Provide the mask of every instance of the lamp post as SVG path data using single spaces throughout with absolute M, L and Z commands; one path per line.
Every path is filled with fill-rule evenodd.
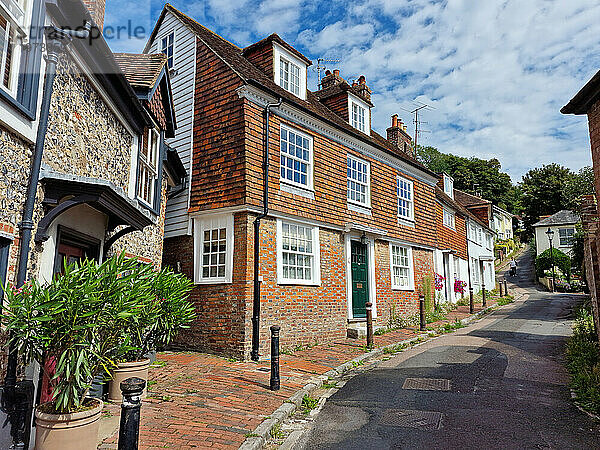
M 547 231 L 545 232 L 547 235 L 549 240 L 550 248 L 551 263 L 552 269 L 552 281 L 551 292 L 554 292 L 555 288 L 555 275 L 554 264 L 553 251 L 553 247 L 552 242 L 554 234 L 554 231 L 549 227 Z

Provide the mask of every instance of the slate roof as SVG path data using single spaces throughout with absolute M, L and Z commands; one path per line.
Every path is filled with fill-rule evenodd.
M 163 53 L 153 54 L 114 53 L 114 56 L 119 66 L 125 75 L 130 84 L 136 88 L 153 88 L 167 61 L 167 57 Z
M 399 154 L 397 149 L 385 139 L 382 143 L 379 135 L 371 130 L 371 135 L 360 132 L 323 104 L 319 100 L 313 92 L 307 90 L 306 101 L 300 98 L 282 88 L 271 78 L 243 56 L 243 50 L 233 44 L 167 3 L 162 12 L 149 39 L 148 43 L 152 42 L 155 37 L 167 11 L 171 12 L 186 26 L 246 84 L 254 85 L 310 114 L 318 116 L 322 120 L 339 129 L 402 160 L 430 176 L 436 177 L 435 173 L 431 171 L 415 159 L 404 154 Z
M 569 210 L 562 210 L 558 212 L 533 224 L 533 227 L 549 226 L 556 225 L 560 225 L 575 224 L 580 221 L 580 216 L 574 212 Z
M 487 230 L 492 231 L 489 226 L 489 225 L 480 220 L 480 219 L 459 203 L 446 194 L 440 187 L 436 185 L 435 188 L 435 194 L 437 199 L 441 202 L 452 208 L 460 214 L 467 217 L 476 222 Z M 457 190 L 455 190 L 454 194 L 456 197 Z
M 596 101 L 600 99 L 600 71 L 598 71 L 586 85 L 570 100 L 568 104 L 561 108 L 561 113 L 566 114 L 586 114 L 587 112 Z

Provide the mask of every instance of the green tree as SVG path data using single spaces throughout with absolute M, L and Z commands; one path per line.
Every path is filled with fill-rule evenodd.
M 532 225 L 539 220 L 539 216 L 553 214 L 563 209 L 568 209 L 571 203 L 571 199 L 567 194 L 565 187 L 574 184 L 574 175 L 571 170 L 555 163 L 553 163 L 529 170 L 523 177 L 520 187 L 522 191 L 521 203 L 523 210 L 525 229 L 528 234 L 532 233 Z
M 564 193 L 567 200 L 567 209 L 578 210 L 580 197 L 583 195 L 594 194 L 594 174 L 591 166 L 585 166 L 575 173 L 573 173 L 572 179 L 563 187 Z

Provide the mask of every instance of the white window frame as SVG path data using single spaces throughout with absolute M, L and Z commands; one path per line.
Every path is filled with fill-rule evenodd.
M 412 247 L 396 244 L 390 241 L 389 246 L 390 276 L 391 282 L 391 286 L 392 290 L 413 291 L 415 283 L 414 282 L 414 263 L 412 251 Z M 394 282 L 394 267 L 407 268 L 409 272 L 408 277 L 408 286 L 403 286 L 398 284 Z M 401 248 L 407 250 L 407 256 L 409 264 L 409 267 L 394 264 L 394 260 L 393 255 L 394 247 Z
M 571 247 L 573 243 L 575 233 L 576 233 L 575 227 L 562 227 L 558 229 L 559 245 L 561 247 Z M 560 241 L 563 239 L 560 235 L 560 232 L 564 230 L 565 232 L 568 230 L 572 230 L 573 233 L 569 236 L 569 235 L 566 236 L 567 242 L 568 243 L 564 244 Z
M 212 214 L 194 218 L 194 284 L 227 284 L 232 282 L 233 261 L 234 237 L 234 219 L 233 214 Z M 217 229 L 226 229 L 225 274 L 224 276 L 209 277 L 203 277 L 204 238 L 204 232 Z
M 159 42 L 160 48 L 160 52 L 167 56 L 167 69 L 175 69 L 175 30 L 172 30 L 168 32 L 162 37 L 161 37 Z M 167 52 L 166 52 L 169 47 L 171 47 L 171 55 L 170 58 Z M 164 40 L 167 40 L 167 44 L 165 48 L 164 44 Z M 169 38 L 172 37 L 172 41 L 169 45 Z M 171 63 L 169 66 L 169 59 Z
M 356 129 L 370 136 L 370 109 L 369 105 L 357 96 L 353 95 L 355 94 L 348 93 L 348 122 Z M 364 129 L 362 129 L 355 123 L 353 115 L 353 106 L 355 105 L 363 109 L 364 111 Z
M 365 133 L 366 129 L 366 122 L 365 124 L 366 116 L 366 110 L 367 109 L 355 102 L 351 102 L 352 109 L 351 112 L 351 125 L 355 128 Z
M 9 6 L 13 6 L 12 11 L 2 2 L 0 2 L 0 14 L 6 22 L 6 38 L 4 42 L 0 42 L 2 46 L 0 49 L 0 89 L 8 93 L 13 97 L 16 95 L 18 84 L 18 78 L 20 70 L 21 56 L 21 49 L 23 41 L 23 37 L 27 36 L 25 25 L 25 11 L 21 9 L 20 5 L 13 0 L 9 0 Z M 4 85 L 5 72 L 9 45 L 11 48 L 11 55 L 8 79 L 8 86 Z
M 149 160 L 147 160 L 145 155 L 140 151 L 138 158 L 138 175 L 136 195 L 138 200 L 150 207 L 154 209 L 157 192 L 157 181 L 159 177 L 159 165 L 161 141 L 159 132 L 153 128 L 149 128 L 145 144 L 143 139 L 141 145 L 147 145 Z M 149 198 L 144 198 L 141 192 L 141 187 L 147 176 L 151 177 Z M 156 142 L 156 147 L 153 147 L 153 142 Z
M 454 280 L 460 280 L 460 259 L 456 256 L 454 256 L 453 259 L 453 272 Z
M 288 59 L 281 55 L 279 58 L 280 78 L 279 79 L 280 87 L 297 96 L 299 96 L 300 92 L 300 84 L 301 68 Z
M 291 90 L 285 89 L 289 92 L 304 100 L 306 99 L 307 83 L 307 67 L 306 63 L 285 49 L 280 45 L 274 42 L 273 44 L 274 78 L 274 83 L 283 88 L 282 83 L 281 76 L 281 56 L 285 60 L 293 64 L 299 68 L 299 93 L 297 94 Z
M 346 169 L 347 177 L 347 202 L 353 204 L 369 208 L 371 207 L 371 184 L 370 167 L 370 163 L 351 154 L 347 154 L 347 165 Z M 352 178 L 348 174 L 348 160 L 355 162 L 357 165 L 360 164 L 364 165 L 366 168 L 366 183 Z M 365 186 L 365 203 L 358 200 L 352 200 L 350 197 L 350 190 L 348 186 L 351 182 L 355 183 L 359 185 Z
M 399 175 L 396 178 L 396 184 L 397 202 L 396 207 L 397 217 L 401 220 L 406 220 L 414 223 L 414 206 L 415 198 L 414 185 L 413 181 L 412 181 Z M 410 185 L 411 196 L 411 200 L 407 200 L 400 197 L 400 193 L 399 184 L 400 181 L 405 182 Z M 408 206 L 409 212 L 409 216 L 405 216 L 400 214 L 400 200 L 410 202 Z
M 443 207 L 443 225 L 448 228 L 455 231 L 456 230 L 455 225 L 455 213 L 447 208 Z
M 314 157 L 313 137 L 296 129 L 283 124 L 280 124 L 280 144 L 279 148 L 280 152 L 280 158 L 279 169 L 280 183 L 282 183 L 294 186 L 304 190 L 313 191 L 314 189 L 313 179 Z M 307 172 L 307 184 L 305 185 L 288 179 L 281 176 L 281 159 L 282 155 L 281 148 L 282 130 L 286 130 L 289 134 L 290 131 L 307 139 L 309 144 L 309 160 L 307 163 L 305 160 L 301 159 L 296 156 L 290 157 L 288 152 L 285 157 L 293 160 L 297 160 L 308 165 Z
M 480 283 L 480 277 L 479 260 L 476 258 L 471 258 L 472 270 L 472 281 L 473 285 L 479 285 Z
M 277 263 L 277 283 L 280 285 L 296 285 L 317 286 L 321 285 L 320 250 L 320 244 L 319 227 L 314 225 L 296 221 L 277 219 L 276 228 Z M 310 229 L 312 233 L 312 253 L 313 263 L 311 272 L 312 276 L 311 280 L 303 279 L 293 279 L 288 277 L 284 277 L 283 264 L 283 224 L 294 226 L 298 226 Z
M 443 179 L 444 193 L 452 198 L 454 198 L 453 182 L 453 178 L 446 174 L 443 174 Z

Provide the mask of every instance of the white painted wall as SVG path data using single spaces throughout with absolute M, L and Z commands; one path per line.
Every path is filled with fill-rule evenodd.
M 574 224 L 570 225 L 566 225 L 546 226 L 535 227 L 536 254 L 538 255 L 550 248 L 549 240 L 547 234 L 546 236 L 546 231 L 550 228 L 554 231 L 554 235 L 552 243 L 553 247 L 559 249 L 565 253 L 570 255 L 572 251 L 572 247 L 569 245 L 560 245 L 559 229 L 564 228 L 574 228 L 577 226 Z
M 166 140 L 167 144 L 176 149 L 182 162 L 187 169 L 191 186 L 192 167 L 194 100 L 196 64 L 196 36 L 171 13 L 167 12 L 154 40 L 149 47 L 149 53 L 160 53 L 160 43 L 163 37 L 174 31 L 174 66 L 175 72 L 171 76 L 171 85 L 177 125 L 176 134 L 174 138 Z M 191 234 L 190 220 L 187 212 L 189 205 L 189 189 L 167 201 L 165 224 L 165 237 L 171 237 L 180 235 Z
M 440 291 L 436 291 L 441 298 L 442 301 L 455 303 L 461 298 L 460 294 L 454 292 L 454 285 L 456 278 L 467 282 L 468 272 L 467 261 L 451 254 L 448 257 L 448 270 L 446 271 L 444 267 L 444 254 L 441 250 L 437 249 L 434 252 L 434 262 L 435 272 L 445 277 L 445 282 L 449 289 L 444 288 Z M 454 273 L 455 261 L 458 258 L 458 273 Z M 465 288 L 466 291 L 469 288 Z M 447 294 L 449 292 L 449 297 Z
M 481 244 L 476 240 L 472 240 L 470 234 L 467 240 L 469 259 L 470 257 L 469 264 L 471 264 L 470 271 L 471 277 L 468 281 L 473 287 L 473 292 L 478 293 L 481 289 L 481 282 L 483 281 L 487 290 L 491 290 L 495 288 L 495 273 L 493 265 L 493 239 L 491 240 L 492 244 L 492 247 L 488 246 L 489 242 L 484 238 Z M 485 269 L 482 274 L 480 269 L 480 282 L 474 282 L 475 276 L 474 268 L 472 264 L 473 258 L 479 263 L 480 260 L 491 259 L 491 261 L 484 262 Z M 475 223 L 469 220 L 467 225 Z M 481 225 L 475 224 L 476 226 L 481 228 Z M 467 281 L 467 275 L 463 278 Z

